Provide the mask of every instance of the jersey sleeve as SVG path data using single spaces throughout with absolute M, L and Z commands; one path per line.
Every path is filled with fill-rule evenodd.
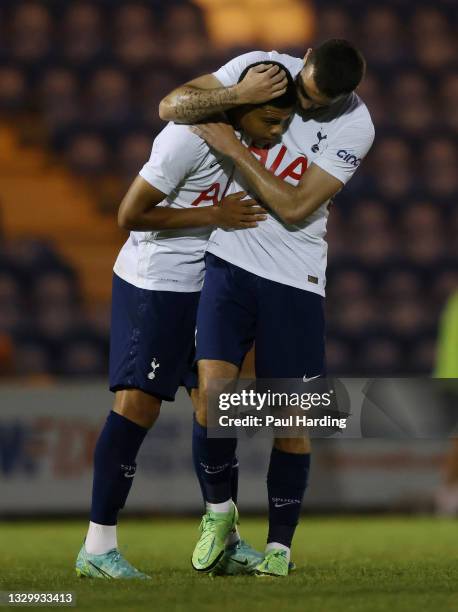
M 203 141 L 190 131 L 188 126 L 171 124 L 162 130 L 154 140 L 150 157 L 138 174 L 151 185 L 168 196 L 193 170 L 198 164 L 202 155 L 202 149 Z
M 342 127 L 329 142 L 327 148 L 312 162 L 345 184 L 348 182 L 372 146 L 375 134 L 374 128 L 371 122 L 362 121 L 360 122 L 351 123 Z

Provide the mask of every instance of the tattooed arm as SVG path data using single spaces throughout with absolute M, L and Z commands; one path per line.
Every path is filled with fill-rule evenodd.
M 237 85 L 225 89 L 213 75 L 209 74 L 198 78 L 183 85 L 174 90 L 161 101 L 159 107 L 159 117 L 166 121 L 174 121 L 180 123 L 194 123 L 202 119 L 226 110 L 237 105 Z
M 208 74 L 193 80 L 174 90 L 161 101 L 159 108 L 159 117 L 166 121 L 174 121 L 178 123 L 195 123 L 236 106 L 246 104 L 257 104 L 282 95 L 286 91 L 287 80 L 284 72 L 274 65 L 269 68 L 268 63 L 251 68 L 241 82 L 224 88 L 214 75 Z

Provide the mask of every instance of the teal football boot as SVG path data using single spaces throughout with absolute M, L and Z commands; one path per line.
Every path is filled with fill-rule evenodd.
M 220 561 L 212 572 L 212 576 L 220 576 L 224 575 L 231 576 L 252 574 L 255 568 L 264 558 L 264 554 L 256 550 L 243 540 L 240 541 L 225 548 L 224 554 Z
M 148 575 L 141 572 L 131 565 L 116 548 L 108 551 L 107 553 L 97 555 L 88 553 L 83 544 L 76 561 L 76 572 L 77 576 L 82 578 L 87 577 L 91 578 L 112 579 L 135 579 L 148 580 L 152 578 Z

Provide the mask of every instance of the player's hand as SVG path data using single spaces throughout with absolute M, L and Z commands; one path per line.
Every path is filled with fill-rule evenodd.
M 270 65 L 266 63 L 251 68 L 240 83 L 236 86 L 237 90 L 237 100 L 239 104 L 259 104 L 283 95 L 286 91 L 288 83 L 285 71 L 276 65 Z
M 235 133 L 233 128 L 230 124 L 223 122 L 214 122 L 210 123 L 202 123 L 191 127 L 190 130 L 204 140 L 213 148 L 222 154 L 230 157 L 232 155 L 236 152 L 238 148 L 242 146 Z
M 230 195 L 223 198 L 219 204 L 213 207 L 215 216 L 215 225 L 224 229 L 239 229 L 256 227 L 259 222 L 267 219 L 266 211 L 253 199 L 243 199 L 247 194 L 242 191 Z

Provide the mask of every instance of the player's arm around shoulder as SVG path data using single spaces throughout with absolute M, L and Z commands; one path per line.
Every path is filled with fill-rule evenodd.
M 267 169 L 236 137 L 232 127 L 223 123 L 213 123 L 195 126 L 191 129 L 215 149 L 232 160 L 246 180 L 251 188 L 258 196 L 261 202 L 268 206 L 285 224 L 292 225 L 302 221 L 342 188 L 343 182 L 317 166 L 313 164 L 309 167 L 297 185 L 290 184 Z
M 335 196 L 345 185 L 356 171 L 372 146 L 375 134 L 374 127 L 368 114 L 357 121 L 347 124 L 335 133 L 320 156 L 316 158 L 306 171 L 295 189 L 290 209 L 284 215 L 288 223 L 298 223 L 312 214 L 323 204 Z
M 268 55 L 263 52 L 251 52 L 233 59 L 215 73 L 201 76 L 175 89 L 161 100 L 159 107 L 159 115 L 162 120 L 190 124 L 195 123 L 239 105 L 261 103 L 279 96 L 283 94 L 287 85 L 286 77 L 279 70 L 277 66 L 269 66 L 267 58 L 266 64 L 253 67 L 239 84 L 238 79 L 244 68 L 254 62 Z
M 276 176 L 257 160 L 248 149 L 239 142 L 230 126 L 216 123 L 199 125 L 192 129 L 209 143 L 215 149 L 232 159 L 252 189 L 267 206 L 285 223 L 291 225 L 299 223 L 304 220 L 340 191 L 352 176 L 371 147 L 374 137 L 374 127 L 368 115 L 357 121 L 348 123 L 331 137 L 328 145 L 321 155 L 313 160 L 297 185 L 293 185 Z
M 224 87 L 213 74 L 207 74 L 199 77 L 180 86 L 175 89 L 162 99 L 159 105 L 159 115 L 162 120 L 167 121 L 173 121 L 179 123 L 192 123 L 201 119 L 210 114 L 207 108 L 226 102 L 229 109 L 236 99 L 236 92 Z

